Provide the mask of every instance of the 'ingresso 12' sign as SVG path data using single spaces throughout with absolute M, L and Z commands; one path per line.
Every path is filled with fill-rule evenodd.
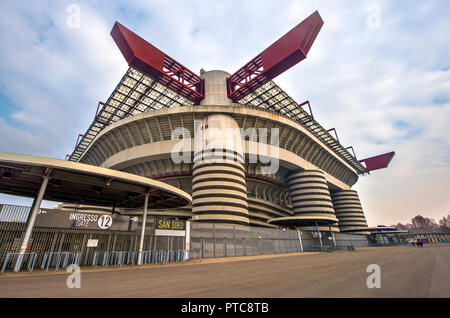
M 35 226 L 42 227 L 72 228 L 83 229 L 120 230 L 129 231 L 133 231 L 132 226 L 130 228 L 130 218 L 126 216 L 121 216 L 106 214 L 84 212 L 63 210 L 58 210 L 42 210 L 37 216 Z

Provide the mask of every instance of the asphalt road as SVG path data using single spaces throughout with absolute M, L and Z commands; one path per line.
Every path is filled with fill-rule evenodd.
M 437 244 L 416 248 L 411 246 L 361 249 L 354 251 L 342 251 L 327 253 L 216 263 L 205 263 L 189 265 L 101 272 L 81 272 L 81 288 L 68 289 L 66 285 L 67 274 L 49 275 L 45 276 L 31 275 L 20 277 L 0 277 L 0 297 L 183 297 L 276 297 L 442 297 L 450 297 L 450 244 Z M 366 271 L 369 264 L 376 264 L 380 266 L 381 274 L 381 288 L 369 289 L 365 283 L 370 274 Z

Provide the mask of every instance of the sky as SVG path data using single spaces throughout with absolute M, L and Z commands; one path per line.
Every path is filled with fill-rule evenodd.
M 396 155 L 387 169 L 374 171 L 368 176 L 361 176 L 353 189 L 358 191 L 369 226 L 405 223 L 418 214 L 438 220 L 450 211 L 450 68 L 449 1 L 332 1 L 289 1 L 285 0 L 267 1 L 194 1 L 50 1 L 0 1 L 0 151 L 45 156 L 62 159 L 73 151 L 77 135 L 85 132 L 92 121 L 99 101 L 106 100 L 129 67 L 109 34 L 116 20 L 198 74 L 202 67 L 206 70 L 221 69 L 231 74 L 317 9 L 325 22 L 307 58 L 276 78 L 275 82 L 298 102 L 309 100 L 315 117 L 325 128 L 336 128 L 341 144 L 354 147 L 358 160 L 395 150 Z M 31 205 L 31 200 L 0 194 L 0 203 Z M 55 203 L 45 202 L 43 206 L 50 207 Z

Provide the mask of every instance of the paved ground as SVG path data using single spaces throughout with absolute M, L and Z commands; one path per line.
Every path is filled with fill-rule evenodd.
M 20 277 L 0 277 L 0 297 L 231 297 L 450 297 L 450 244 L 426 245 L 421 249 L 410 246 L 360 249 L 352 251 L 251 259 L 221 262 L 216 260 L 210 263 L 206 260 L 201 263 L 177 266 L 163 266 L 128 270 L 81 272 L 81 289 L 70 289 L 65 286 L 68 274 L 42 275 L 33 274 Z M 371 274 L 366 271 L 368 264 L 378 264 L 381 269 L 381 289 L 369 289 L 366 285 L 367 277 Z

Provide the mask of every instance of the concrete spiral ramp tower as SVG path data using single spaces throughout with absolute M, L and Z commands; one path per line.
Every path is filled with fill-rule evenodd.
M 244 162 L 245 158 L 242 152 L 240 131 L 236 122 L 232 117 L 220 114 L 215 114 L 204 117 L 196 132 L 197 136 L 201 134 L 201 149 L 194 153 L 193 178 L 192 182 L 193 200 L 193 220 L 220 223 L 228 223 L 249 225 L 247 197 L 247 190 L 245 177 Z
M 294 216 L 276 219 L 271 220 L 271 223 L 281 223 L 290 224 L 297 226 L 322 226 L 326 225 L 330 227 L 338 222 L 335 214 L 328 186 L 323 171 L 317 170 L 297 170 L 290 173 L 286 178 L 289 188 Z
M 337 192 L 332 193 L 332 199 L 335 212 L 337 217 L 339 221 L 339 227 L 341 231 L 351 231 L 352 229 L 356 229 L 360 230 L 368 227 L 362 207 L 359 198 L 358 193 L 354 190 L 342 190 Z

